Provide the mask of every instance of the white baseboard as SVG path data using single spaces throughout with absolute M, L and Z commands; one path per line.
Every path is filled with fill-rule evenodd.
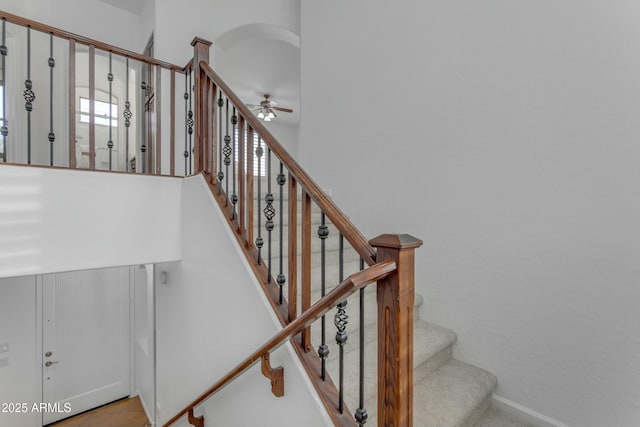
M 154 419 L 148 409 L 148 407 L 140 391 L 136 390 L 136 392 L 134 396 L 138 396 L 140 400 L 141 404 L 146 415 L 152 426 L 154 425 Z
M 558 421 L 532 410 L 500 396 L 493 394 L 493 402 L 494 406 L 517 419 L 534 427 L 570 427 L 568 425 Z

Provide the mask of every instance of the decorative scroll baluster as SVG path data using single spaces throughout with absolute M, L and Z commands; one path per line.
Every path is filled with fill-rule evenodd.
M 194 123 L 192 107 L 192 95 L 193 91 L 192 78 L 192 74 L 193 72 L 191 68 L 189 71 L 189 86 L 188 90 L 189 98 L 189 110 L 187 114 L 187 125 L 189 138 L 188 145 L 188 151 L 189 159 L 188 163 L 189 169 L 189 175 L 193 174 L 192 173 L 192 169 L 193 139 L 193 131 Z
M 2 57 L 2 84 L 6 89 L 6 57 L 8 52 L 6 44 L 6 19 L 2 17 L 2 41 L 0 47 L 0 54 Z M 6 117 L 6 90 L 3 90 L 2 103 L 3 119 L 2 127 L 0 128 L 0 132 L 2 136 L 3 150 L 3 162 L 7 162 L 7 149 L 6 140 L 8 133 L 8 129 Z
M 258 134 L 258 144 L 255 150 L 255 152 L 257 159 L 258 171 L 257 175 L 258 179 L 258 233 L 255 243 L 258 250 L 257 262 L 259 266 L 262 262 L 261 248 L 263 247 L 264 241 L 262 237 L 261 224 L 261 214 L 260 216 L 261 208 L 261 180 L 261 158 L 264 153 L 264 151 L 261 145 L 261 139 Z
M 146 163 L 146 138 L 145 130 L 146 126 L 143 126 L 143 132 L 142 143 L 140 148 L 141 152 L 141 173 L 145 173 L 146 167 L 145 169 Z M 147 83 L 143 81 L 141 83 L 143 106 L 143 111 L 146 107 L 144 104 L 146 103 Z M 148 114 L 147 117 L 148 120 Z
M 338 409 L 340 413 L 344 413 L 344 346 L 347 342 L 348 336 L 346 331 L 346 327 L 348 323 L 348 316 L 346 313 L 347 299 L 337 305 L 337 311 L 334 318 L 334 324 L 337 330 L 336 335 L 336 341 L 339 346 L 339 392 Z
M 53 166 L 53 155 L 54 153 L 53 146 L 55 139 L 55 135 L 53 131 L 53 69 L 55 65 L 55 61 L 53 57 L 53 35 L 54 34 L 50 33 L 50 55 L 48 60 L 48 64 L 50 69 L 50 127 L 48 137 L 50 144 L 50 165 Z
M 36 97 L 32 89 L 33 85 L 30 78 L 31 62 L 31 27 L 27 25 L 27 78 L 25 81 L 25 90 L 23 94 L 25 101 L 25 108 L 27 112 L 27 163 L 31 165 L 31 114 L 33 107 L 33 102 L 36 98 Z
M 189 97 L 188 88 L 188 69 L 185 72 L 185 88 L 183 98 L 184 96 L 184 106 L 185 128 L 184 150 L 183 154 L 184 158 L 184 169 L 185 167 L 184 175 L 188 177 L 188 160 L 189 156 L 188 145 L 188 101 Z
M 224 102 L 222 98 L 222 92 L 223 91 L 219 90 L 219 97 L 217 101 L 218 108 L 218 112 L 219 126 L 218 125 L 219 136 L 217 145 L 219 150 L 218 159 L 219 170 L 217 175 L 218 181 L 218 194 L 221 195 L 222 186 L 222 182 L 225 176 L 225 175 L 222 169 L 222 146 L 221 142 L 223 138 L 222 135 L 222 107 L 224 106 Z
M 326 240 L 329 235 L 329 229 L 325 222 L 326 222 L 326 217 L 324 211 L 321 214 L 321 224 L 318 229 L 318 236 L 321 240 L 321 297 L 324 297 L 326 293 Z M 326 360 L 330 352 L 329 348 L 326 344 L 326 320 L 324 314 L 321 319 L 321 344 L 318 349 L 318 355 L 321 360 L 321 378 L 324 382 L 326 379 Z
M 113 80 L 112 67 L 112 53 L 110 50 L 109 55 L 109 72 L 107 76 L 109 89 L 109 139 L 107 145 L 109 152 L 109 170 L 112 171 L 112 151 L 113 147 L 112 132 L 112 84 Z
M 124 120 L 126 130 L 125 133 L 125 170 L 129 172 L 129 130 L 131 122 L 132 115 L 131 108 L 130 110 L 131 104 L 129 98 L 129 59 L 127 56 L 125 63 L 126 72 L 125 81 L 126 81 L 125 86 L 126 95 L 125 108 L 123 114 L 125 121 Z
M 365 339 L 364 294 L 365 288 L 359 289 L 359 371 L 359 406 L 354 413 L 354 417 L 360 427 L 364 426 L 368 418 L 368 414 L 364 406 L 364 357 Z M 364 259 L 360 257 L 360 271 L 364 270 Z
M 283 272 L 283 229 L 284 219 L 283 196 L 283 188 L 286 181 L 286 176 L 284 173 L 283 164 L 280 160 L 279 174 L 277 176 L 277 183 L 280 187 L 279 194 L 279 210 L 280 214 L 279 229 L 279 273 L 276 279 L 276 281 L 279 287 L 279 304 L 283 304 L 283 288 L 286 282 L 286 277 Z
M 238 196 L 236 192 L 236 168 L 237 146 L 238 141 L 237 134 L 237 130 L 238 118 L 236 114 L 236 110 L 234 105 L 232 112 L 232 116 L 231 118 L 233 139 L 232 150 L 233 154 L 232 169 L 232 192 L 231 201 L 233 206 L 232 219 L 235 219 L 236 215 L 236 207 L 238 200 Z
M 337 329 L 336 340 L 339 346 L 339 412 L 343 414 L 344 404 L 343 400 L 344 396 L 344 346 L 346 343 L 348 338 L 346 330 L 346 326 L 348 322 L 348 316 L 346 313 L 347 299 L 337 305 L 337 312 L 335 316 L 334 323 Z M 341 232 L 339 235 L 339 284 L 344 280 L 344 237 Z
M 274 224 L 273 219 L 276 213 L 275 209 L 273 206 L 274 197 L 272 193 L 271 180 L 271 149 L 267 148 L 267 169 L 266 173 L 268 178 L 267 183 L 268 188 L 265 198 L 266 205 L 264 211 L 264 213 L 266 218 L 265 227 L 268 233 L 268 283 L 271 283 L 272 279 L 272 232 L 274 228 Z
M 229 101 L 227 97 L 226 101 L 225 122 L 225 127 L 224 146 L 223 151 L 224 157 L 225 171 L 225 175 L 227 178 L 225 182 L 225 206 L 228 206 L 229 200 L 229 167 L 231 160 L 232 149 L 230 145 L 231 139 L 228 126 L 229 122 Z

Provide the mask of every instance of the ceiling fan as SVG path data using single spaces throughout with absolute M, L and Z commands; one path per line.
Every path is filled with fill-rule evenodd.
M 247 104 L 248 107 L 256 114 L 258 118 L 268 122 L 277 117 L 277 116 L 273 110 L 282 112 L 291 113 L 294 111 L 288 108 L 278 107 L 276 102 L 270 100 L 270 94 L 265 94 L 263 99 L 259 105 L 253 104 Z

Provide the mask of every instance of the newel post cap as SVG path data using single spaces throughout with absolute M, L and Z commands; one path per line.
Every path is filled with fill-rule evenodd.
M 194 37 L 194 38 L 191 43 L 192 46 L 194 46 L 197 44 L 202 44 L 208 47 L 212 45 L 212 42 L 202 38 L 198 37 Z
M 412 249 L 417 248 L 423 245 L 423 241 L 409 234 L 382 234 L 369 241 L 369 244 L 374 247 L 379 247 L 397 249 L 403 250 L 404 249 Z

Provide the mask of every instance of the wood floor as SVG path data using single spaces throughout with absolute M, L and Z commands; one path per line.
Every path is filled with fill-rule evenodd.
M 121 400 L 52 424 L 50 424 L 46 427 L 146 427 L 151 425 L 141 404 L 138 396 Z

